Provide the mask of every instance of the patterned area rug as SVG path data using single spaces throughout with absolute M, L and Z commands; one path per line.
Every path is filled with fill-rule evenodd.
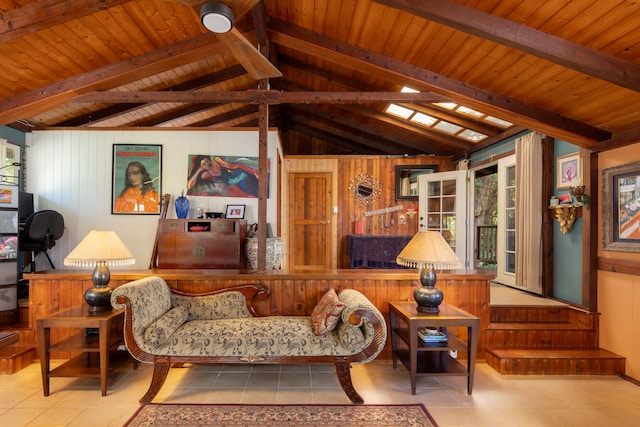
M 290 426 L 320 426 L 324 427 L 359 426 L 418 426 L 437 427 L 436 423 L 422 404 L 402 405 L 249 405 L 221 404 L 215 405 L 193 404 L 150 404 L 142 406 L 125 425 L 125 427 L 141 427 L 145 426 L 164 427 L 172 427 L 187 426 L 191 427 L 218 426 L 226 426 L 230 427 L 243 426 L 285 427 Z

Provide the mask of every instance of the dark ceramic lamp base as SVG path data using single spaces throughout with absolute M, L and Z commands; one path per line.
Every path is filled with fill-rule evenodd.
M 92 276 L 94 286 L 86 290 L 84 294 L 84 298 L 89 307 L 90 312 L 108 311 L 112 310 L 111 299 L 112 289 L 108 284 L 110 280 L 110 273 L 106 264 L 103 260 L 102 262 L 98 262 Z
M 422 285 L 414 290 L 414 298 L 418 305 L 417 309 L 419 312 L 433 315 L 437 315 L 439 312 L 439 306 L 443 300 L 443 293 L 439 288 L 435 287 L 436 280 L 437 280 L 435 272 L 432 267 L 424 267 L 420 269 L 420 280 Z

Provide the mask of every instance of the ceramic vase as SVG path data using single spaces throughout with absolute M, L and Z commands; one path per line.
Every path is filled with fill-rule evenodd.
M 281 237 L 266 238 L 266 247 L 267 251 L 266 260 L 266 270 L 273 270 L 280 269 L 284 251 L 284 244 Z M 246 254 L 250 269 L 258 269 L 258 238 L 246 238 Z
M 189 208 L 189 203 L 188 199 L 184 196 L 184 192 L 182 192 L 182 195 L 175 200 L 175 206 L 176 214 L 178 218 L 186 218 L 188 214 Z

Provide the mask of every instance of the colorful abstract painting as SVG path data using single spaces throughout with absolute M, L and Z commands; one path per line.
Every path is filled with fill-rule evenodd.
M 187 195 L 195 196 L 234 197 L 258 198 L 258 157 L 236 156 L 189 155 L 187 190 Z

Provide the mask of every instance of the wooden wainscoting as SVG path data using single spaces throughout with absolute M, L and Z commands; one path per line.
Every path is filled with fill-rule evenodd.
M 130 281 L 151 275 L 162 276 L 171 287 L 190 292 L 202 292 L 240 284 L 257 283 L 267 286 L 272 292 L 268 300 L 257 304 L 258 311 L 266 315 L 309 315 L 319 300 L 329 288 L 337 290 L 351 288 L 363 292 L 380 310 L 388 321 L 388 301 L 413 301 L 412 291 L 419 283 L 417 270 L 380 270 L 356 269 L 293 273 L 281 271 L 248 274 L 243 272 L 222 270 L 154 270 L 130 272 L 111 271 L 111 285 L 115 287 Z M 41 273 L 33 273 L 25 275 L 30 280 L 30 328 L 20 331 L 22 345 L 36 346 L 35 319 L 82 304 L 84 290 L 92 285 L 90 272 L 61 272 L 57 270 Z M 493 272 L 481 270 L 457 270 L 438 274 L 438 285 L 445 293 L 445 301 L 481 318 L 481 335 L 478 350 L 478 359 L 484 359 L 484 333 L 489 323 L 489 281 L 494 278 Z M 72 334 L 73 330 L 56 329 L 56 337 L 52 331 L 52 340 L 57 341 Z M 391 359 L 391 350 L 389 342 L 379 357 L 383 359 Z

